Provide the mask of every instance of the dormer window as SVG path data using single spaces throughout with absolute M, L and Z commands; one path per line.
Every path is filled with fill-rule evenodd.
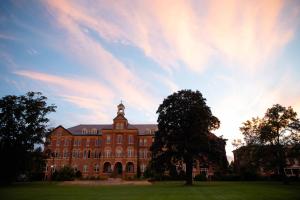
M 91 131 L 92 134 L 97 134 L 97 129 L 95 128 L 94 127 Z
M 89 131 L 85 128 L 82 129 L 82 134 L 87 134 L 88 132 Z

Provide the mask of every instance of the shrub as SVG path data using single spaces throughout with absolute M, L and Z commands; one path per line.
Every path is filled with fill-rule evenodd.
M 52 180 L 59 181 L 69 181 L 74 180 L 75 176 L 74 170 L 70 167 L 66 166 L 62 168 L 61 169 L 54 172 L 52 176 Z
M 194 181 L 207 181 L 207 178 L 205 174 L 199 174 L 194 177 Z
M 82 174 L 81 171 L 77 170 L 75 173 L 75 177 L 78 178 L 82 178 Z

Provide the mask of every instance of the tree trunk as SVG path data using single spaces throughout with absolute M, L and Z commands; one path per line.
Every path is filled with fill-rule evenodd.
M 192 175 L 193 171 L 193 160 L 194 159 L 190 158 L 186 160 L 186 185 L 192 185 L 193 183 L 193 173 Z

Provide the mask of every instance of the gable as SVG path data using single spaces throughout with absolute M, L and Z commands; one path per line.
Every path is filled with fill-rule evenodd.
M 55 137 L 64 136 L 72 136 L 72 134 L 66 129 L 62 126 L 59 126 L 57 127 L 48 134 L 47 137 L 51 136 L 51 137 L 55 136 L 53 137 L 57 136 Z

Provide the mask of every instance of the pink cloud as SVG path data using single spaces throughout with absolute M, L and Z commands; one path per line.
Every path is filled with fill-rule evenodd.
M 70 5 L 71 9 L 63 3 L 50 1 L 50 5 L 53 10 L 53 12 L 58 23 L 56 25 L 65 29 L 67 35 L 64 42 L 65 53 L 80 61 L 83 65 L 90 68 L 98 75 L 109 84 L 115 94 L 118 94 L 119 99 L 123 99 L 130 104 L 143 110 L 151 113 L 156 109 L 157 99 L 149 92 L 150 85 L 146 83 L 130 70 L 109 52 L 102 47 L 102 45 L 93 38 L 88 35 L 88 32 L 81 27 L 82 23 L 84 22 L 86 26 L 98 25 L 92 19 L 80 12 Z
M 133 1 L 129 3 L 125 1 L 111 2 L 93 2 L 93 8 L 90 7 L 90 3 L 80 3 L 72 1 L 48 1 L 50 7 L 56 11 L 58 19 L 64 20 L 67 18 L 77 25 L 83 25 L 96 32 L 102 37 L 112 42 L 119 42 L 133 45 L 143 50 L 145 54 L 155 60 L 165 69 L 170 72 L 179 67 L 178 62 L 182 62 L 190 69 L 194 71 L 201 71 L 205 69 L 208 60 L 218 56 L 223 56 L 225 62 L 235 62 L 248 70 L 260 68 L 263 63 L 280 52 L 281 48 L 292 39 L 297 21 L 297 13 L 292 12 L 282 16 L 283 11 L 288 3 L 281 0 L 269 1 L 240 1 L 236 0 L 224 1 L 211 1 L 203 3 L 179 0 L 180 1 L 158 1 Z
M 109 89 L 98 82 L 94 81 L 81 79 L 77 78 L 73 78 L 73 79 L 60 76 L 51 75 L 49 74 L 32 71 L 24 70 L 20 70 L 13 73 L 33 80 L 40 81 L 43 85 L 51 90 L 60 98 L 88 111 L 90 115 L 95 116 L 93 121 L 98 120 L 107 122 L 111 120 L 111 116 L 106 108 L 116 106 L 113 103 L 114 94 Z M 84 122 L 87 119 L 83 118 Z

